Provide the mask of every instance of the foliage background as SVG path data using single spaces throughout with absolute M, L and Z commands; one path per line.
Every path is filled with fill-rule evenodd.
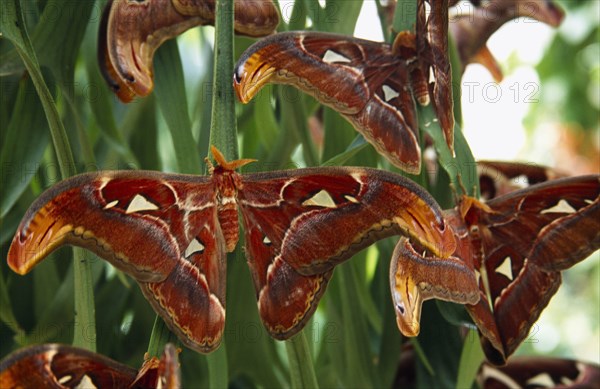
M 71 169 L 78 172 L 102 169 L 143 169 L 182 171 L 175 150 L 181 142 L 175 129 L 191 132 L 195 140 L 196 159 L 207 155 L 211 114 L 213 59 L 213 27 L 198 27 L 160 48 L 155 59 L 155 94 L 125 106 L 117 101 L 101 79 L 96 59 L 97 30 L 104 1 L 20 0 L 32 47 L 25 57 L 34 51 L 53 100 L 40 97 L 17 49 L 6 39 L 0 39 L 0 128 L 1 132 L 0 241 L 3 258 L 22 215 L 41 191 L 60 180 L 59 158 L 51 145 L 49 125 L 64 125 L 74 157 Z M 148 344 L 155 315 L 133 281 L 87 251 L 82 253 L 91 262 L 96 323 L 74 323 L 73 294 L 81 292 L 73 286 L 72 250 L 64 247 L 23 278 L 11 272 L 3 260 L 0 266 L 0 357 L 24 345 L 47 342 L 71 343 L 74 337 L 90 335 L 95 325 L 97 351 L 132 366 L 139 366 Z M 395 241 L 390 238 L 361 253 L 337 269 L 318 310 L 305 332 L 310 354 L 299 369 L 314 369 L 319 386 L 390 387 L 394 381 L 403 340 L 397 329 L 388 286 L 388 263 Z M 249 106 L 236 105 L 240 155 L 260 160 L 244 171 L 257 171 L 318 165 L 331 160 L 338 164 L 392 168 L 369 147 L 365 147 L 350 125 L 331 110 L 321 108 L 314 100 L 289 87 L 267 86 Z M 598 50 L 598 19 L 585 17 L 588 34 L 574 41 L 559 33 L 538 68 L 543 94 L 528 118 L 530 128 L 551 113 L 558 124 L 570 128 L 581 149 L 597 161 L 598 140 L 599 90 L 588 90 L 600 80 L 600 65 L 588 59 Z M 258 317 L 253 289 L 242 249 L 229 256 L 227 318 L 225 341 L 227 378 L 231 387 L 281 387 L 290 385 L 290 370 L 298 369 L 289 347 L 268 337 Z M 466 320 L 463 308 L 430 301 L 424 305 L 421 334 L 412 344 L 425 355 L 417 360 L 417 386 L 467 386 L 480 357 L 476 333 L 468 332 L 464 342 L 457 324 Z M 306 28 L 352 34 L 363 1 L 327 0 L 324 8 L 315 0 L 302 0 L 283 10 L 290 13 L 290 24 L 280 24 L 280 30 Z M 598 343 L 598 316 L 587 312 L 598 305 L 598 260 L 586 261 L 582 272 L 565 275 L 567 295 L 560 307 L 578 307 L 575 316 L 586 322 Z M 181 356 L 185 386 L 208 386 L 210 361 L 206 357 L 184 349 Z M 442 169 L 438 183 L 428 188 L 444 206 L 449 206 L 453 195 L 446 189 L 449 178 Z M 234 59 L 254 40 L 236 37 Z M 572 13 L 585 12 L 585 1 L 563 2 Z M 545 94 L 549 83 L 558 83 L 562 98 Z M 564 349 L 562 340 L 551 352 L 571 357 L 573 350 Z M 5 11 L 1 17 L 3 38 L 11 38 Z M 53 122 L 45 102 L 54 105 L 61 123 Z M 530 343 L 523 345 L 527 353 L 537 352 Z M 571 303 L 583 295 L 592 301 Z M 428 187 L 424 175 L 414 178 Z M 385 31 L 389 31 L 385 18 L 381 18 Z

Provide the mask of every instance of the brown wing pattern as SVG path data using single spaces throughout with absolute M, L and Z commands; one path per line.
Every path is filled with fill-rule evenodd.
M 144 1 L 110 0 L 107 4 L 103 14 L 99 31 L 98 56 L 101 71 L 108 84 L 123 102 L 131 102 L 136 96 L 145 97 L 153 91 L 153 61 L 154 53 L 162 43 L 177 36 L 190 28 L 201 25 L 214 24 L 215 16 L 215 0 L 148 0 Z M 237 33 L 252 36 L 264 36 L 273 32 L 279 21 L 277 10 L 271 0 L 236 0 L 235 5 L 235 29 Z
M 70 244 L 87 248 L 139 281 L 145 295 L 172 330 L 177 333 L 188 346 L 203 352 L 210 351 L 218 345 L 225 319 L 225 242 L 217 218 L 216 190 L 208 178 L 135 171 L 131 172 L 109 172 L 84 174 L 61 182 L 39 197 L 25 216 L 13 241 L 8 256 L 9 267 L 23 275 L 55 249 L 64 244 Z
M 265 84 L 269 82 L 292 85 L 316 98 L 319 102 L 332 108 L 341 114 L 381 153 L 395 166 L 412 173 L 419 173 L 421 160 L 416 114 L 411 85 L 410 72 L 414 58 L 405 58 L 404 52 L 397 52 L 390 45 L 341 35 L 318 32 L 286 32 L 264 38 L 247 49 L 237 63 L 234 76 L 234 86 L 240 100 L 245 103 L 252 99 Z
M 379 239 L 396 234 L 406 234 L 438 256 L 448 257 L 456 247 L 452 231 L 447 226 L 438 205 L 429 194 L 409 180 L 395 174 L 374 169 L 330 167 L 243 176 L 243 188 L 238 195 L 239 205 L 246 224 L 261 226 L 267 240 L 280 249 L 279 256 L 302 274 L 308 275 L 326 272 L 355 253 Z
M 475 253 L 482 253 L 475 256 L 474 267 L 481 274 L 484 297 L 477 306 L 467 306 L 476 322 L 489 335 L 484 338 L 484 348 L 490 360 L 500 362 L 514 351 L 527 335 L 529 330 L 560 285 L 560 272 L 584 259 L 600 248 L 600 176 L 582 176 L 550 181 L 492 199 L 483 206 L 474 203 L 462 210 L 471 235 L 470 239 L 475 243 Z M 493 320 L 488 311 L 488 295 L 493 309 Z

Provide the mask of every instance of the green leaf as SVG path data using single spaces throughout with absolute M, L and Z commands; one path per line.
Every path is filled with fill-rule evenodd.
M 283 346 L 282 342 L 277 342 L 268 334 L 259 317 L 256 302 L 255 291 L 247 264 L 246 258 L 242 250 L 237 250 L 229 257 L 227 280 L 227 293 L 229 297 L 227 304 L 227 316 L 225 332 L 225 338 L 228 354 L 228 362 L 231 377 L 240 376 L 246 376 L 254 385 L 264 387 L 280 387 L 289 386 L 290 375 L 289 370 L 282 360 L 286 356 L 285 351 L 278 355 L 278 346 Z M 244 242 L 240 241 L 238 245 L 242 246 Z
M 379 303 L 382 314 L 382 323 L 383 327 L 379 341 L 379 362 L 377 367 L 382 387 L 392 387 L 394 381 L 396 377 L 398 366 L 400 362 L 402 345 L 402 336 L 398 328 L 395 311 L 390 297 L 391 295 L 389 279 L 389 260 L 392 256 L 393 249 L 397 239 L 391 238 L 378 243 L 379 257 L 376 270 L 371 285 L 373 299 Z
M 455 327 L 444 320 L 434 303 L 428 301 L 423 304 L 421 320 L 421 330 L 418 339 L 420 345 L 426 358 L 434 369 L 434 374 L 432 374 L 420 358 L 417 361 L 417 383 L 418 387 L 452 387 L 456 382 L 458 367 L 458 361 L 457 354 L 462 346 L 462 340 L 458 332 Z
M 191 134 L 191 122 L 189 117 L 183 70 L 178 47 L 176 41 L 171 40 L 164 43 L 157 51 L 154 62 L 155 68 L 155 93 L 158 105 L 163 115 L 171 133 L 177 161 L 179 167 L 178 171 L 182 173 L 200 173 L 201 167 L 200 157 L 196 142 Z
M 33 290 L 34 294 L 33 309 L 34 315 L 38 320 L 50 305 L 54 297 L 53 293 L 48 293 L 49 290 L 57 290 L 60 286 L 61 280 L 58 273 L 56 263 L 53 261 L 44 261 L 35 268 L 39 270 L 32 273 L 33 279 Z
M 280 131 L 279 127 L 276 120 L 271 102 L 271 98 L 273 90 L 271 85 L 266 85 L 254 100 L 254 110 L 253 115 L 256 127 L 261 130 L 257 133 L 262 145 L 268 149 L 273 149 L 274 144 Z
M 113 106 L 116 97 L 109 88 L 101 75 L 96 54 L 97 48 L 97 31 L 95 24 L 90 23 L 81 51 L 85 61 L 85 69 L 87 77 L 87 84 L 82 88 L 93 117 L 102 133 L 110 145 L 111 151 L 115 151 L 124 158 L 126 163 L 131 166 L 140 166 L 141 164 L 134 155 L 122 132 L 117 128 Z M 147 99 L 131 104 L 133 110 L 139 105 L 144 103 Z M 153 115 L 149 113 L 148 122 L 152 121 L 154 125 Z
M 349 261 L 338 266 L 335 275 L 331 280 L 328 290 L 327 302 L 328 323 L 332 324 L 334 340 L 326 344 L 335 364 L 338 377 L 345 386 L 368 387 L 380 387 L 379 379 L 376 375 L 373 366 L 373 354 L 369 341 L 369 333 L 366 318 L 360 304 L 354 303 L 359 301 L 356 288 L 357 278 L 355 272 L 355 262 L 364 262 L 365 258 L 364 251 L 355 256 Z
M 68 98 L 73 95 L 73 90 L 75 86 L 73 82 L 74 68 L 77 54 L 86 30 L 90 16 L 96 2 L 91 0 L 67 1 L 49 0 L 46 5 L 32 36 L 33 46 L 38 56 L 41 65 L 47 66 L 51 69 L 63 92 Z
M 62 0 L 47 0 L 44 5 L 42 15 L 38 15 L 37 4 L 31 1 L 25 2 L 19 6 L 24 7 L 25 15 L 30 16 L 35 15 L 35 27 L 31 36 L 32 50 L 36 52 L 40 65 L 49 67 L 57 80 L 63 92 L 69 96 L 73 96 L 73 76 L 76 57 L 95 4 L 95 0 L 66 1 Z M 21 73 L 23 68 L 18 58 L 20 54 L 18 49 L 4 54 L 0 71 L 1 75 Z M 31 23 L 23 23 L 22 26 L 30 27 Z M 5 9 L 10 12 L 11 5 L 6 4 L 9 8 Z M 11 13 L 2 13 L 7 16 Z
M 473 329 L 465 336 L 463 347 L 460 358 L 458 375 L 456 385 L 457 388 L 471 388 L 475 380 L 478 371 L 485 358 L 479 339 L 479 335 L 477 330 Z
M 291 380 L 291 388 L 319 388 L 314 369 L 312 369 L 313 363 L 309 349 L 307 340 L 305 335 L 305 331 L 301 331 L 295 336 L 285 342 L 288 359 L 290 364 Z
M 132 153 L 138 162 L 138 166 L 142 169 L 161 170 L 162 165 L 158 153 L 159 148 L 158 131 L 158 127 L 156 121 L 156 105 L 154 96 L 151 95 L 143 100 L 138 102 L 128 110 L 128 114 L 123 122 L 122 129 L 123 133 L 127 134 Z
M 358 16 L 362 7 L 363 0 L 355 0 L 351 1 L 343 0 L 327 0 L 323 9 L 317 0 L 305 0 L 313 22 L 317 30 L 351 35 L 353 34 Z
M 19 324 L 14 313 L 5 280 L 1 265 L 0 267 L 0 321 L 10 328 L 13 332 L 17 338 L 23 338 L 25 335 L 25 331 Z
M 458 191 L 461 188 L 465 188 L 467 194 L 474 196 L 478 195 L 478 178 L 475 161 L 468 144 L 460 128 L 456 124 L 454 131 L 454 141 L 456 156 L 452 156 L 435 115 L 433 108 L 430 104 L 428 107 L 418 107 L 420 125 L 425 132 L 432 137 L 439 161 L 440 166 L 444 169 L 450 178 L 451 182 Z
M 156 316 L 148 346 L 148 355 L 160 357 L 167 343 L 172 342 L 178 342 L 177 337 L 173 334 L 170 331 L 160 316 Z
M 305 1 L 295 1 L 290 15 L 289 24 L 287 27 L 287 30 L 291 31 L 304 29 L 306 25 L 306 20 L 307 14 L 305 6 Z M 284 30 L 285 27 L 282 22 L 279 27 L 280 30 Z M 289 8 L 286 8 L 285 10 L 286 12 Z M 287 6 L 290 7 L 288 2 Z
M 327 107 L 323 107 L 324 144 L 323 159 L 331 159 L 342 154 L 349 147 L 346 145 L 350 145 L 356 142 L 356 135 L 357 133 L 353 126 L 338 113 Z
M 55 149 L 63 178 L 69 177 L 75 173 L 75 168 L 67 136 L 52 96 L 42 75 L 37 57 L 33 48 L 26 29 L 21 10 L 20 0 L 8 0 L 1 3 L 1 9 L 3 17 L 0 20 L 0 33 L 12 42 L 25 65 L 31 77 L 37 92 L 40 97 L 49 125 Z
M 447 322 L 457 326 L 472 325 L 472 320 L 463 305 L 444 301 L 440 300 L 436 300 L 436 303 L 441 315 L 442 315 Z
M 21 80 L 19 89 L 12 115 L 0 153 L 0 161 L 2 168 L 2 172 L 0 192 L 0 218 L 4 218 L 13 205 L 25 189 L 38 170 L 44 151 L 49 143 L 48 124 L 41 104 L 30 79 L 26 78 Z
M 358 135 L 352 142 L 345 151 L 342 152 L 331 158 L 322 164 L 322 166 L 339 166 L 344 165 L 347 161 L 355 156 L 362 150 L 366 148 L 368 144 L 362 135 Z
M 36 55 L 28 35 L 21 8 L 21 2 L 17 0 L 12 1 L 8 0 L 1 3 L 0 10 L 3 16 L 0 20 L 0 33 L 12 42 L 30 75 L 42 103 L 48 122 L 53 143 L 62 176 L 64 178 L 74 175 L 75 171 L 74 161 L 67 136 L 52 96 L 42 75 Z M 94 307 L 88 304 L 93 301 L 92 281 L 90 277 L 89 263 L 82 257 L 74 255 L 74 271 L 77 277 L 75 307 L 79 321 L 95 329 L 94 320 Z M 74 344 L 93 350 L 95 349 L 96 333 L 88 332 L 87 336 L 83 336 L 79 331 L 74 331 Z
M 73 266 L 69 265 L 68 269 L 61 281 L 59 288 L 53 291 L 50 295 L 52 299 L 40 317 L 36 319 L 34 327 L 27 334 L 24 338 L 16 338 L 16 341 L 22 346 L 30 344 L 48 342 L 51 338 L 54 342 L 59 340 L 65 342 L 69 341 L 67 334 L 73 335 L 73 332 L 78 332 L 75 326 L 73 304 L 74 299 Z M 66 250 L 60 250 L 45 260 L 58 262 L 59 263 L 69 257 Z M 33 272 L 38 272 L 43 271 L 43 269 L 34 268 Z

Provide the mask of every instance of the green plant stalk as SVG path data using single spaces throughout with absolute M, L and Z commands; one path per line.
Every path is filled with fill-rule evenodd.
M 73 247 L 74 273 L 74 294 L 75 316 L 75 327 L 73 341 L 74 346 L 85 348 L 96 352 L 96 334 L 95 311 L 95 306 L 93 290 L 93 281 L 91 267 L 83 248 Z
M 232 83 L 233 65 L 233 0 L 217 0 L 216 5 L 215 36 L 215 47 L 212 104 L 210 135 L 210 145 L 214 145 L 230 160 L 238 159 L 239 155 L 237 139 L 237 127 L 235 115 L 234 93 Z
M 397 3 L 393 19 L 393 31 L 397 32 L 404 31 L 414 31 L 416 19 L 412 18 L 417 14 L 416 13 L 417 6 L 415 0 L 398 0 Z M 395 39 L 395 36 L 392 36 L 391 39 Z
M 155 320 L 150 338 L 148 349 L 148 354 L 151 356 L 160 358 L 166 344 L 171 341 L 176 341 L 175 337 L 170 331 L 162 319 L 157 314 Z
M 291 381 L 291 388 L 318 388 L 318 384 L 308 343 L 304 330 L 299 332 L 296 336 L 286 341 L 285 344 L 289 362 L 290 375 Z
M 210 128 L 209 143 L 217 148 L 230 160 L 238 159 L 239 155 L 237 139 L 237 124 L 235 115 L 234 94 L 232 82 L 233 66 L 233 17 L 234 13 L 233 0 L 216 0 L 215 32 L 215 46 L 213 84 L 211 122 Z M 207 359 L 209 374 L 209 386 L 223 388 L 228 386 L 228 369 L 225 342 L 222 342 L 218 350 L 209 355 Z
M 62 178 L 66 178 L 76 174 L 75 163 L 66 132 L 55 104 L 52 95 L 43 78 L 37 58 L 27 31 L 21 8 L 21 4 L 19 0 L 5 2 L 2 9 L 6 12 L 5 16 L 13 14 L 16 23 L 11 26 L 12 20 L 8 17 L 2 27 L 3 32 L 13 43 L 17 52 L 22 59 L 39 96 L 48 121 L 52 140 Z M 94 351 L 96 350 L 95 317 L 94 300 L 90 264 L 82 254 L 82 250 L 74 250 L 75 309 L 75 319 L 76 327 L 74 331 L 73 345 Z

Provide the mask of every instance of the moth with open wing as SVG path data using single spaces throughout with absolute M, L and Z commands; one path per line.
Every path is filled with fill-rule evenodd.
M 163 42 L 174 37 L 195 26 L 213 24 L 215 19 L 215 0 L 141 0 L 136 1 L 118 0 L 109 0 L 103 14 L 99 30 L 98 49 L 99 66 L 106 81 L 122 102 L 131 102 L 135 96 L 148 96 L 153 90 L 153 61 L 154 53 Z M 267 35 L 275 31 L 279 21 L 278 13 L 272 0 L 235 0 L 235 29 L 237 33 L 254 37 Z
M 241 102 L 248 103 L 267 82 L 292 85 L 316 98 L 319 102 L 332 108 L 344 117 L 383 155 L 394 165 L 410 173 L 417 174 L 421 167 L 421 154 L 415 104 L 413 98 L 413 91 L 421 103 L 426 104 L 429 100 L 426 80 L 418 73 L 412 74 L 414 70 L 418 70 L 416 54 L 415 37 L 407 32 L 398 35 L 393 45 L 329 33 L 303 31 L 279 33 L 262 39 L 248 48 L 239 59 L 234 71 L 234 87 Z
M 89 249 L 135 279 L 149 302 L 186 346 L 201 352 L 209 352 L 218 346 L 224 329 L 226 253 L 233 251 L 238 240 L 238 209 L 241 213 L 245 234 L 245 251 L 255 286 L 260 316 L 267 330 L 277 339 L 286 339 L 300 330 L 314 312 L 335 266 L 378 239 L 397 234 L 405 235 L 437 257 L 446 258 L 457 249 L 454 233 L 444 220 L 441 209 L 429 194 L 411 181 L 396 174 L 374 169 L 342 167 L 313 168 L 242 175 L 234 171 L 251 160 L 228 161 L 213 147 L 213 154 L 218 164 L 210 169 L 211 176 L 194 176 L 141 171 L 101 172 L 80 175 L 59 183 L 40 196 L 27 211 L 15 235 L 8 253 L 8 265 L 19 274 L 25 274 L 52 251 L 65 243 Z M 447 277 L 429 276 L 429 267 L 419 264 L 419 279 L 441 289 L 450 289 L 448 296 L 479 295 L 474 273 L 467 285 L 457 285 L 452 274 L 465 272 L 466 266 L 446 267 Z M 449 285 L 437 285 L 448 280 Z
M 482 363 L 478 370 L 476 378 L 477 387 L 483 389 L 517 389 L 550 388 L 573 389 L 600 389 L 600 366 L 589 362 L 567 359 L 539 356 L 516 356 L 508 360 L 506 366 L 496 366 L 487 362 Z M 400 359 L 393 387 L 398 388 L 408 387 L 413 388 L 419 387 L 417 375 L 417 362 L 419 358 L 411 342 L 405 342 L 402 347 Z
M 173 344 L 167 344 L 160 359 L 154 357 L 145 360 L 139 371 L 99 354 L 83 349 L 60 344 L 42 344 L 26 347 L 18 350 L 9 355 L 0 362 L 0 388 L 5 389 L 36 388 L 55 388 L 59 389 L 76 388 L 145 388 L 180 389 L 181 383 L 178 353 Z
M 506 366 L 500 367 L 491 366 L 487 364 L 482 365 L 477 375 L 477 381 L 480 387 L 484 389 L 538 388 L 587 389 L 600 389 L 600 365 L 581 361 L 548 357 L 527 357 L 519 356 L 511 359 Z
M 475 272 L 478 278 L 480 295 L 477 302 L 469 302 L 465 306 L 480 331 L 483 348 L 488 360 L 496 364 L 502 364 L 528 335 L 530 329 L 561 284 L 561 272 L 586 258 L 600 248 L 600 175 L 592 175 L 559 179 L 541 183 L 494 198 L 485 203 L 465 196 L 456 208 L 443 212 L 455 236 L 458 246 L 452 257 Z M 399 327 L 418 329 L 421 300 L 447 295 L 447 291 L 416 279 L 412 272 L 402 272 L 407 258 L 413 258 L 412 263 L 431 261 L 414 249 L 411 241 L 401 240 L 392 260 L 392 268 L 398 268 L 391 276 L 391 284 Z M 437 259 L 447 267 L 451 266 L 450 262 Z M 406 295 L 405 290 L 413 292 Z

